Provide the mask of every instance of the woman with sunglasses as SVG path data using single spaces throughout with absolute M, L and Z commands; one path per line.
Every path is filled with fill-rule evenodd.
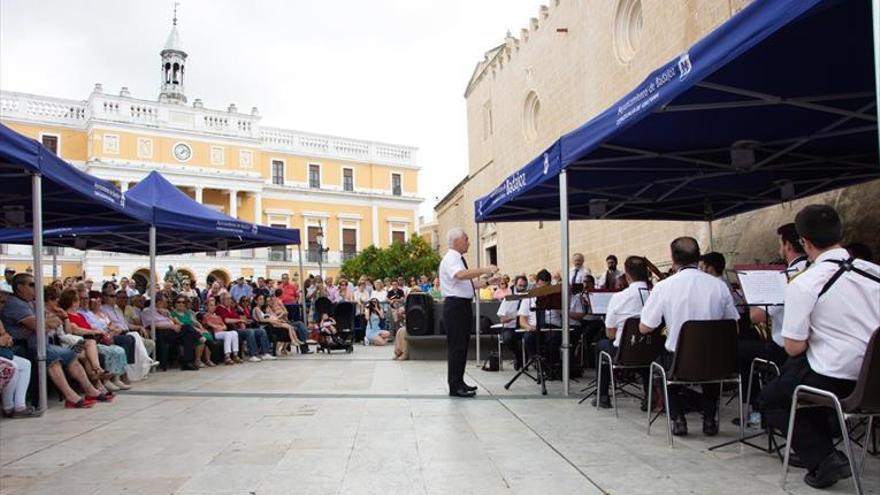
M 104 388 L 112 392 L 122 389 L 129 389 L 130 386 L 122 382 L 120 378 L 125 372 L 127 361 L 124 349 L 112 344 L 112 338 L 99 329 L 93 328 L 85 315 L 86 311 L 80 309 L 83 305 L 80 297 L 76 291 L 64 290 L 59 299 L 59 304 L 67 313 L 68 328 L 73 334 L 82 336 L 87 339 L 96 340 L 98 354 L 104 358 L 104 363 L 107 375 L 102 375 Z M 99 293 L 95 299 L 96 304 L 100 301 Z M 88 301 L 88 292 L 85 292 Z
M 199 368 L 208 367 L 214 367 L 215 365 L 211 359 L 211 344 L 214 340 L 214 335 L 203 327 L 189 307 L 189 301 L 186 296 L 178 295 L 173 301 L 173 307 L 169 312 L 169 316 L 180 325 L 189 325 L 199 333 L 200 337 L 195 349 L 195 360 Z

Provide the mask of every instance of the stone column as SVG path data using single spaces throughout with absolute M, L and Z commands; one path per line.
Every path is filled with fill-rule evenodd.
M 199 203 L 203 203 L 203 187 L 196 186 L 195 188 L 194 186 L 194 200 Z
M 379 232 L 378 209 L 374 203 L 371 207 L 371 232 L 372 244 L 377 247 L 379 247 Z
M 228 191 L 229 197 L 229 206 L 228 215 L 235 218 L 238 218 L 237 211 L 237 197 L 238 191 L 233 189 Z
M 123 194 L 126 193 L 129 187 L 129 182 L 127 181 L 121 181 L 120 184 L 120 190 Z
M 254 224 L 262 224 L 262 215 L 263 211 L 262 209 L 261 192 L 253 192 L 254 202 Z

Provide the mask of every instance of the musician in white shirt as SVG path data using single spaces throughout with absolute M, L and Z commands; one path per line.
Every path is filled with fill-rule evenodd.
M 579 284 L 583 283 L 586 275 L 591 275 L 591 270 L 587 267 L 584 266 L 584 255 L 580 253 L 574 253 L 572 256 L 572 265 L 569 270 L 570 276 L 570 285 Z
M 828 205 L 808 205 L 797 214 L 795 221 L 800 240 L 812 265 L 788 284 L 785 295 L 785 316 L 782 332 L 785 349 L 790 358 L 779 378 L 767 386 L 762 397 L 768 424 L 787 431 L 791 397 L 795 386 L 804 384 L 831 392 L 842 398 L 848 396 L 854 389 L 870 339 L 880 326 L 880 267 L 864 260 L 852 260 L 846 250 L 841 247 L 842 223 L 836 211 Z M 807 408 L 798 411 L 791 446 L 808 472 L 803 480 L 813 488 L 825 488 L 851 475 L 847 456 L 834 448 L 828 408 Z
M 448 376 L 449 395 L 457 397 L 474 397 L 477 388 L 464 383 L 464 373 L 470 334 L 474 318 L 472 308 L 475 289 L 479 289 L 498 282 L 483 277 L 495 274 L 499 269 L 493 265 L 469 270 L 463 256 L 469 250 L 469 240 L 467 235 L 461 228 L 453 228 L 447 232 L 447 242 L 449 249 L 441 262 L 438 272 L 441 284 L 441 292 L 444 298 L 443 309 L 443 320 L 447 338 Z
M 648 297 L 648 269 L 643 257 L 635 256 L 629 256 L 624 262 L 624 273 L 629 287 L 612 295 L 607 307 L 605 318 L 605 336 L 597 342 L 597 352 L 605 351 L 614 358 L 620 347 L 624 324 L 629 318 L 638 317 L 643 307 L 643 301 Z M 611 408 L 608 391 L 611 368 L 603 369 L 602 380 L 599 384 L 599 392 L 598 401 L 601 408 Z M 645 393 L 647 390 L 647 370 L 643 370 L 643 382 Z M 643 397 L 643 407 L 648 407 Z M 592 405 L 596 404 L 595 397 Z
M 743 379 L 747 380 L 753 358 L 761 358 L 774 362 L 777 366 L 781 367 L 788 357 L 783 347 L 784 341 L 782 334 L 785 310 L 783 306 L 771 306 L 767 307 L 752 307 L 749 312 L 752 323 L 768 324 L 768 314 L 772 338 L 768 341 L 739 339 L 738 344 L 738 357 L 740 373 Z M 793 279 L 808 266 L 807 257 L 802 246 L 794 223 L 787 223 L 777 228 L 779 255 L 787 265 L 787 276 L 789 280 Z M 753 397 L 745 398 L 752 407 L 757 406 L 757 398 L 758 387 L 753 387 Z
M 667 369 L 671 368 L 681 327 L 685 322 L 693 320 L 738 320 L 739 316 L 727 285 L 719 279 L 700 271 L 697 267 L 700 251 L 697 241 L 690 237 L 679 237 L 671 243 L 671 255 L 675 274 L 656 283 L 641 312 L 640 331 L 644 334 L 653 332 L 665 319 L 667 331 L 666 350 L 658 361 Z M 703 433 L 709 437 L 718 433 L 718 422 L 716 417 L 719 392 L 719 384 L 709 384 L 702 387 Z M 687 434 L 687 425 L 680 395 L 682 387 L 670 385 L 668 389 L 669 395 L 668 413 L 673 420 L 673 434 L 679 436 Z
M 524 340 L 527 353 L 529 358 L 537 352 L 537 342 L 539 330 L 536 306 L 538 301 L 535 297 L 522 301 L 519 310 L 519 327 L 527 330 Z M 544 310 L 543 319 L 543 328 L 561 328 L 561 310 L 551 309 L 553 310 Z M 562 333 L 549 331 L 539 337 L 545 341 L 545 349 L 559 348 Z M 550 285 L 551 281 L 551 274 L 545 268 L 536 273 L 536 281 L 534 289 Z M 552 357 L 548 351 L 544 357 Z
M 523 366 L 521 348 L 522 334 L 517 332 L 520 306 L 523 300 L 518 299 L 514 300 L 505 299 L 500 304 L 497 313 L 500 322 L 503 326 L 502 331 L 502 341 L 504 345 L 514 356 L 514 369 L 518 370 Z M 523 294 L 527 292 L 528 288 L 528 283 L 525 275 L 519 275 L 514 279 L 513 295 Z

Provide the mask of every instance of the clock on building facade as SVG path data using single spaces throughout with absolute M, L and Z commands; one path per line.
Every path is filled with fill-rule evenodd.
M 176 143 L 173 149 L 173 154 L 176 159 L 184 162 L 189 160 L 192 155 L 192 151 L 189 145 L 182 143 Z

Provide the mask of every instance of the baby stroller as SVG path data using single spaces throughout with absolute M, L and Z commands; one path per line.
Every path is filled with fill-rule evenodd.
M 331 334 L 320 328 L 321 336 L 318 350 L 329 353 L 333 350 L 344 350 L 348 353 L 353 353 L 353 328 L 355 308 L 353 304 L 349 302 L 341 302 L 336 304 L 335 308 L 332 314 L 336 322 L 336 335 Z

